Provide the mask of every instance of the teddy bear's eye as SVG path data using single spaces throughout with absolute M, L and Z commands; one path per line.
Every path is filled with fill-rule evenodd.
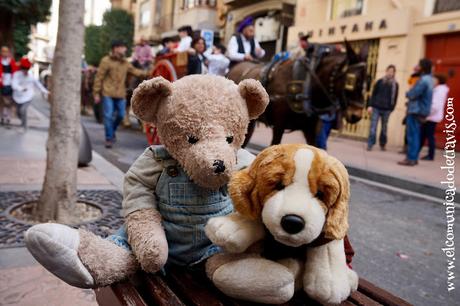
M 231 144 L 232 143 L 234 138 L 232 137 L 234 136 L 230 136 L 226 137 L 226 139 L 227 143 Z
M 278 190 L 282 190 L 286 187 L 285 186 L 282 181 L 280 181 L 275 185 L 275 189 Z
M 324 193 L 321 191 L 319 189 L 315 195 L 315 197 L 322 201 L 324 201 Z
M 190 144 L 194 144 L 198 142 L 198 138 L 194 136 L 190 136 L 192 135 L 188 136 L 187 135 L 187 139 Z

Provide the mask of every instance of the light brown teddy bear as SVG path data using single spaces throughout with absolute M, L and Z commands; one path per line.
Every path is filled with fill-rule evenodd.
M 122 206 L 125 224 L 116 234 L 104 239 L 82 229 L 78 230 L 63 225 L 50 223 L 33 226 L 26 233 L 26 245 L 35 258 L 48 270 L 66 282 L 77 287 L 92 288 L 108 285 L 121 280 L 134 273 L 139 267 L 148 272 L 155 272 L 162 268 L 166 262 L 186 266 L 191 266 L 213 257 L 222 250 L 211 243 L 204 233 L 204 226 L 211 217 L 227 215 L 234 210 L 226 186 L 232 173 L 250 164 L 254 157 L 248 152 L 240 149 L 250 119 L 255 119 L 263 112 L 268 103 L 268 95 L 258 81 L 246 80 L 237 85 L 233 81 L 215 76 L 194 75 L 185 77 L 173 83 L 160 77 L 145 81 L 134 91 L 132 100 L 134 113 L 141 119 L 156 125 L 164 146 L 150 146 L 134 163 L 125 175 Z
M 291 299 L 296 289 L 302 288 L 312 298 L 324 303 L 341 303 L 358 287 L 358 275 L 347 266 L 344 249 L 344 239 L 348 229 L 349 180 L 345 166 L 324 151 L 308 145 L 290 144 L 269 147 L 260 153 L 250 167 L 238 172 L 232 177 L 229 188 L 236 212 L 227 216 L 212 218 L 206 226 L 206 233 L 213 243 L 222 247 L 227 253 L 219 254 L 209 260 L 207 274 L 221 291 L 230 296 L 251 301 L 272 304 L 284 303 Z

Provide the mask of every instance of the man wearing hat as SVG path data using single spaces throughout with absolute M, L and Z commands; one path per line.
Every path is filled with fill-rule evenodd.
M 265 54 L 265 50 L 261 48 L 259 43 L 254 37 L 255 31 L 253 23 L 253 18 L 249 16 L 244 19 L 239 25 L 237 31 L 239 32 L 233 36 L 230 40 L 227 47 L 229 59 L 234 63 L 245 61 L 251 61 L 262 58 Z
M 103 111 L 105 134 L 105 144 L 106 148 L 111 148 L 116 139 L 115 133 L 118 126 L 125 116 L 126 102 L 126 78 L 128 74 L 132 74 L 140 78 L 147 78 L 150 72 L 137 69 L 132 66 L 124 56 L 127 50 L 126 43 L 116 40 L 112 42 L 112 46 L 110 54 L 103 57 L 99 65 L 95 79 L 93 89 L 94 100 L 96 104 L 103 102 Z M 115 119 L 113 118 L 116 112 Z

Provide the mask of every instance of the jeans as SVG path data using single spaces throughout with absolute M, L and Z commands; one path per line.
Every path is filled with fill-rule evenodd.
M 333 121 L 322 120 L 322 125 L 320 130 L 316 138 L 316 145 L 317 147 L 322 149 L 327 150 L 327 140 L 330 134 L 330 132 L 332 129 L 332 127 Z
M 27 128 L 27 110 L 31 102 L 25 102 L 27 103 L 17 104 L 17 114 L 20 119 L 21 119 L 22 127 Z
M 428 152 L 428 156 L 430 159 L 434 159 L 435 151 L 435 136 L 436 122 L 428 121 L 422 125 L 421 132 L 420 150 L 421 150 L 426 140 L 428 140 L 428 146 L 429 150 Z
M 408 144 L 407 155 L 407 159 L 411 161 L 417 161 L 419 156 L 421 132 L 421 124 L 418 115 L 414 114 L 408 114 L 406 122 L 406 133 Z
M 106 141 L 113 141 L 114 139 L 115 133 L 118 126 L 123 119 L 125 115 L 126 104 L 126 100 L 123 98 L 114 98 L 106 96 L 102 97 L 105 134 Z
M 368 141 L 368 147 L 372 147 L 376 142 L 377 127 L 379 119 L 381 118 L 381 129 L 379 139 L 379 143 L 381 147 L 385 147 L 387 140 L 387 127 L 390 114 L 392 110 L 383 110 L 376 108 L 372 108 L 370 131 Z

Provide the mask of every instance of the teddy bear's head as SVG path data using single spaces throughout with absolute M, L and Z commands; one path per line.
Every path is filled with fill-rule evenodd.
M 295 247 L 312 242 L 322 234 L 325 239 L 343 239 L 348 229 L 348 203 L 350 190 L 348 174 L 342 163 L 324 151 L 308 145 L 290 144 L 269 147 L 260 153 L 249 168 L 236 172 L 230 181 L 229 189 L 236 211 L 252 219 L 261 219 L 266 227 L 278 242 Z
M 207 75 L 191 75 L 182 78 L 172 83 L 160 77 L 145 81 L 138 86 L 134 92 L 132 100 L 133 112 L 142 120 L 153 123 L 157 128 L 162 142 L 168 151 L 180 164 L 195 183 L 205 188 L 216 189 L 228 183 L 230 176 L 235 168 L 237 152 L 244 140 L 249 120 L 257 118 L 265 109 L 269 100 L 268 95 L 262 85 L 257 80 L 244 80 L 237 85 L 233 82 L 223 77 Z

